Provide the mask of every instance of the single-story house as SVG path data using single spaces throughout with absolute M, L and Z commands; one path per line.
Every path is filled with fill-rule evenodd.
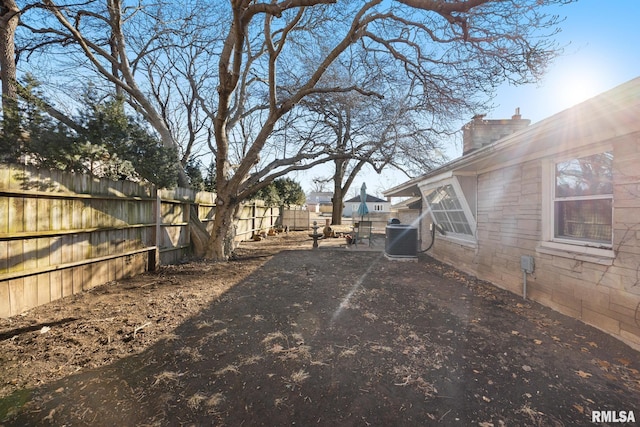
M 366 196 L 366 204 L 370 214 L 386 214 L 390 212 L 391 202 L 368 194 Z M 345 201 L 345 207 L 343 211 L 343 216 L 348 217 L 358 217 L 358 211 L 361 201 L 360 195 L 355 197 Z
M 512 119 L 503 121 L 508 131 L 501 133 L 499 123 L 477 116 L 463 128 L 463 156 L 436 169 L 384 192 L 387 197 L 421 197 L 417 223 L 422 230 L 421 248 L 431 245 L 431 224 L 436 224 L 435 241 L 429 252 L 433 257 L 482 279 L 594 326 L 640 350 L 640 77 L 532 125 L 521 119 L 518 110 Z
M 333 192 L 311 192 L 306 196 L 307 210 L 311 212 L 320 213 L 332 212 L 333 200 Z

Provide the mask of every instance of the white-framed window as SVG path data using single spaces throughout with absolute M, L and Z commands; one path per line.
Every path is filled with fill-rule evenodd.
M 612 243 L 613 203 L 613 175 L 612 171 L 613 153 L 608 151 L 582 157 L 570 159 L 555 163 L 554 178 L 554 199 L 553 203 L 554 217 L 554 239 L 574 243 L 610 247 Z
M 469 242 L 475 242 L 476 221 L 466 200 L 457 178 L 453 178 L 422 188 L 423 194 L 434 222 L 437 225 L 445 232 L 445 237 L 451 237 L 455 239 L 460 239 Z
M 612 249 L 613 238 L 613 154 L 610 147 L 602 147 L 598 150 L 577 153 L 572 156 L 543 162 L 543 240 L 537 249 L 546 253 L 575 258 L 576 254 L 594 262 L 609 264 L 615 255 Z

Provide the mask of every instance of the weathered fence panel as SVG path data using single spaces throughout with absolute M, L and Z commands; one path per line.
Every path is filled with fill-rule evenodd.
M 101 284 L 145 271 L 155 249 L 154 212 L 156 202 L 155 188 L 124 181 L 113 181 L 13 165 L 0 165 L 0 316 L 6 317 L 47 302 L 80 292 Z
M 212 232 L 215 213 L 215 193 L 207 192 L 196 192 L 189 189 L 179 188 L 168 190 L 164 189 L 158 191 L 161 205 L 161 210 L 159 244 L 160 258 L 161 264 L 169 264 L 174 263 L 189 255 L 190 246 L 189 223 L 189 211 L 193 206 L 198 213 L 199 220 L 203 222 L 208 232 Z M 236 242 L 251 239 L 256 234 L 274 227 L 279 220 L 280 210 L 277 208 L 264 206 L 264 201 L 253 201 L 242 205 L 235 220 L 236 228 Z
M 180 188 L 172 190 L 158 190 L 154 187 L 125 181 L 114 181 L 14 165 L 0 165 L 0 317 L 15 315 L 30 308 L 92 288 L 105 283 L 138 274 L 161 264 L 175 263 L 190 254 L 190 210 L 195 209 L 200 219 L 211 233 L 215 211 L 215 194 Z M 257 233 L 268 230 L 280 222 L 280 209 L 264 206 L 264 202 L 258 201 L 242 205 L 236 220 L 236 241 L 247 240 Z
M 164 189 L 158 190 L 158 202 L 160 206 L 159 224 L 158 231 L 158 244 L 161 264 L 173 264 L 186 257 L 189 253 L 190 246 L 189 221 L 191 205 L 194 203 L 195 193 L 192 189 L 177 188 L 175 189 Z
M 268 231 L 279 223 L 280 209 L 276 207 L 271 207 L 265 206 L 263 201 L 255 201 L 242 205 L 236 220 L 236 241 L 246 240 L 250 239 L 253 235 Z
M 305 230 L 309 229 L 310 225 L 310 212 L 307 210 L 298 210 L 290 208 L 291 209 L 284 209 L 282 213 L 282 225 L 287 227 L 292 230 Z

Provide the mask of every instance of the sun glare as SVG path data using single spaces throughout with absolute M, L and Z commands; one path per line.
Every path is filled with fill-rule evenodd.
M 566 107 L 570 107 L 594 96 L 597 92 L 594 81 L 589 78 L 589 76 L 575 76 L 565 82 L 560 89 L 559 94 L 560 100 Z
M 595 70 L 591 67 L 583 66 L 579 66 L 575 65 L 559 75 L 557 79 L 554 83 L 556 100 L 554 101 L 563 109 L 568 108 L 573 106 L 595 96 L 603 90 L 602 83 Z

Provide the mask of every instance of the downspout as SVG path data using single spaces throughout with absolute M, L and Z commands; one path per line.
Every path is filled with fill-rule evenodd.
M 476 177 L 475 198 L 476 196 L 474 209 L 476 228 L 476 235 L 475 237 L 478 244 L 477 246 L 479 251 L 479 243 L 477 235 L 478 225 L 478 208 L 479 200 L 478 196 L 479 178 L 477 170 L 475 175 Z

